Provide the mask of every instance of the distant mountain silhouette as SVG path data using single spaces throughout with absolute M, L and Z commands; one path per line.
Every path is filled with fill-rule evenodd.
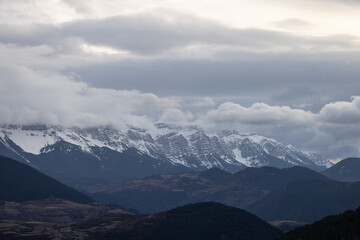
M 94 198 L 102 202 L 118 204 L 130 208 L 136 209 L 144 213 L 152 213 L 166 210 L 186 204 L 205 201 L 214 201 L 241 208 L 245 208 L 250 204 L 260 199 L 269 192 L 283 185 L 295 180 L 302 179 L 327 179 L 324 175 L 303 167 L 295 167 L 283 169 L 279 169 L 271 167 L 263 167 L 261 168 L 248 168 L 233 174 L 224 171 L 216 168 L 201 172 L 162 175 L 158 175 L 146 178 L 126 181 L 120 184 L 96 187 L 88 189 Z
M 0 200 L 5 201 L 12 201 L 19 202 L 33 200 L 38 200 L 53 197 L 80 203 L 88 203 L 93 201 L 90 197 L 57 181 L 30 167 L 15 160 L 6 157 L 0 156 Z
M 282 236 L 279 240 L 330 240 L 355 240 L 360 239 L 360 208 L 355 211 L 350 210 L 338 215 L 333 216 L 329 216 L 325 218 L 310 225 L 298 228 L 289 232 Z
M 323 172 L 323 174 L 330 178 L 337 180 L 337 181 L 350 182 L 360 181 L 360 158 L 346 158 Z
M 316 179 L 304 179 L 291 182 L 268 193 L 261 199 L 248 206 L 246 209 L 267 221 L 280 220 L 292 220 L 310 223 L 332 214 L 337 214 L 349 209 L 354 209 L 360 205 L 360 182 L 350 183 L 337 182 L 332 180 Z

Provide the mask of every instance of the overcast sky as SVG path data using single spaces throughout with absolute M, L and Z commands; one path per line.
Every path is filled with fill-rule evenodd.
M 330 159 L 336 159 L 360 155 L 360 1 L 356 0 L 253 0 L 249 1 L 187 0 L 0 0 L 0 123 L 32 124 L 43 123 L 52 125 L 77 126 L 111 125 L 121 129 L 129 124 L 149 129 L 157 122 L 166 122 L 179 125 L 197 124 L 207 129 L 236 129 L 242 131 L 258 132 L 304 150 L 315 151 Z

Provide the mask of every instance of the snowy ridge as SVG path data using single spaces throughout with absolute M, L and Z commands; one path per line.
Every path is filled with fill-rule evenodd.
M 6 125 L 0 126 L 0 140 L 4 145 L 9 146 L 6 142 L 10 140 L 27 153 L 38 155 L 46 153 L 52 150 L 51 146 L 60 141 L 66 142 L 80 147 L 82 151 L 89 153 L 97 157 L 100 161 L 103 156 L 99 156 L 94 153 L 94 148 L 108 148 L 117 152 L 122 152 L 130 148 L 135 148 L 139 153 L 151 156 L 156 159 L 163 159 L 175 165 L 180 165 L 192 168 L 206 168 L 217 167 L 232 171 L 245 167 L 253 167 L 270 166 L 279 167 L 304 166 L 315 169 L 328 167 L 332 164 L 314 153 L 300 151 L 291 146 L 286 146 L 273 139 L 265 137 L 257 133 L 240 133 L 236 131 L 226 131 L 208 132 L 198 126 L 176 127 L 158 123 L 156 133 L 151 133 L 145 130 L 137 128 L 131 128 L 125 132 L 109 127 L 77 128 L 66 128 L 58 126 L 20 126 Z

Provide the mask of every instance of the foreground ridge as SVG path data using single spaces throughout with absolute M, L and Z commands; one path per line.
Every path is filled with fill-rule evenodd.
M 146 240 L 154 239 L 161 240 L 191 240 L 202 239 L 213 240 L 224 239 L 233 240 L 237 239 L 248 240 L 258 239 L 259 240 L 271 240 L 277 237 L 281 236 L 282 232 L 254 215 L 240 209 L 213 202 L 204 202 L 183 206 L 172 210 L 151 215 L 134 215 L 126 214 L 110 215 L 77 223 L 64 225 L 57 225 L 49 223 L 44 223 L 12 221 L 8 221 L 0 222 L 0 237 L 6 239 L 80 239 L 104 240 L 121 239 Z M 20 232 L 26 227 L 26 232 Z

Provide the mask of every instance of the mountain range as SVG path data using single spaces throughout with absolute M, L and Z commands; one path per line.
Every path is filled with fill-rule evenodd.
M 8 240 L 13 239 L 41 239 L 45 240 L 56 239 L 91 239 L 95 240 L 126 239 L 142 240 L 151 239 L 237 239 L 250 239 L 269 240 L 280 236 L 282 232 L 263 220 L 243 210 L 213 202 L 204 202 L 180 207 L 167 211 L 151 215 L 133 214 L 117 208 L 113 209 L 95 202 L 89 197 L 43 174 L 27 165 L 0 155 L 0 239 Z
M 129 208 L 133 208 L 145 213 L 154 213 L 190 203 L 209 201 L 215 201 L 247 210 L 268 221 L 290 220 L 309 223 L 331 214 L 336 214 L 348 209 L 353 209 L 359 206 L 360 182 L 348 183 L 335 181 L 315 171 L 302 167 L 296 167 L 280 169 L 269 167 L 248 168 L 232 174 L 216 168 L 211 169 L 201 172 L 159 175 L 140 179 L 130 180 L 117 184 L 93 186 L 86 189 L 93 198 L 101 202 L 118 204 Z
M 271 221 L 275 225 L 287 230 L 312 222 L 328 215 L 339 213 L 347 209 L 354 209 L 359 206 L 360 182 L 339 182 L 328 178 L 322 174 L 304 167 L 294 167 L 281 169 L 270 167 L 247 168 L 235 173 L 230 173 L 218 168 L 213 168 L 200 172 L 189 172 L 173 174 L 162 174 L 141 179 L 128 180 L 121 183 L 89 186 L 87 190 L 92 191 L 94 198 L 102 198 L 126 205 L 146 208 L 152 210 L 165 208 L 169 210 L 151 214 L 133 214 L 123 210 L 96 203 L 89 197 L 41 173 L 30 166 L 0 155 L 0 239 L 12 239 L 136 239 L 140 240 L 151 239 L 274 239 L 281 236 L 282 232 L 264 221 Z M 284 235 L 281 239 L 356 239 L 359 235 L 359 210 L 349 211 L 337 216 L 330 216 L 311 225 L 295 229 Z M 247 211 L 217 203 L 211 201 L 221 202 L 234 206 L 243 206 Z M 341 168 L 354 167 L 351 161 L 344 161 Z
M 99 183 L 111 183 L 158 174 L 199 171 L 215 167 L 231 172 L 236 172 L 247 167 L 256 167 L 269 166 L 281 168 L 296 166 L 304 166 L 319 171 L 324 170 L 332 165 L 329 161 L 323 159 L 317 154 L 298 150 L 291 146 L 284 145 L 274 140 L 255 133 L 242 133 L 235 131 L 206 131 L 198 126 L 178 127 L 158 123 L 153 131 L 130 127 L 126 130 L 121 131 L 112 127 L 68 128 L 57 126 L 29 125 L 1 125 L 0 130 L 0 154 L 28 164 L 47 174 L 72 186 L 80 185 L 91 185 Z

